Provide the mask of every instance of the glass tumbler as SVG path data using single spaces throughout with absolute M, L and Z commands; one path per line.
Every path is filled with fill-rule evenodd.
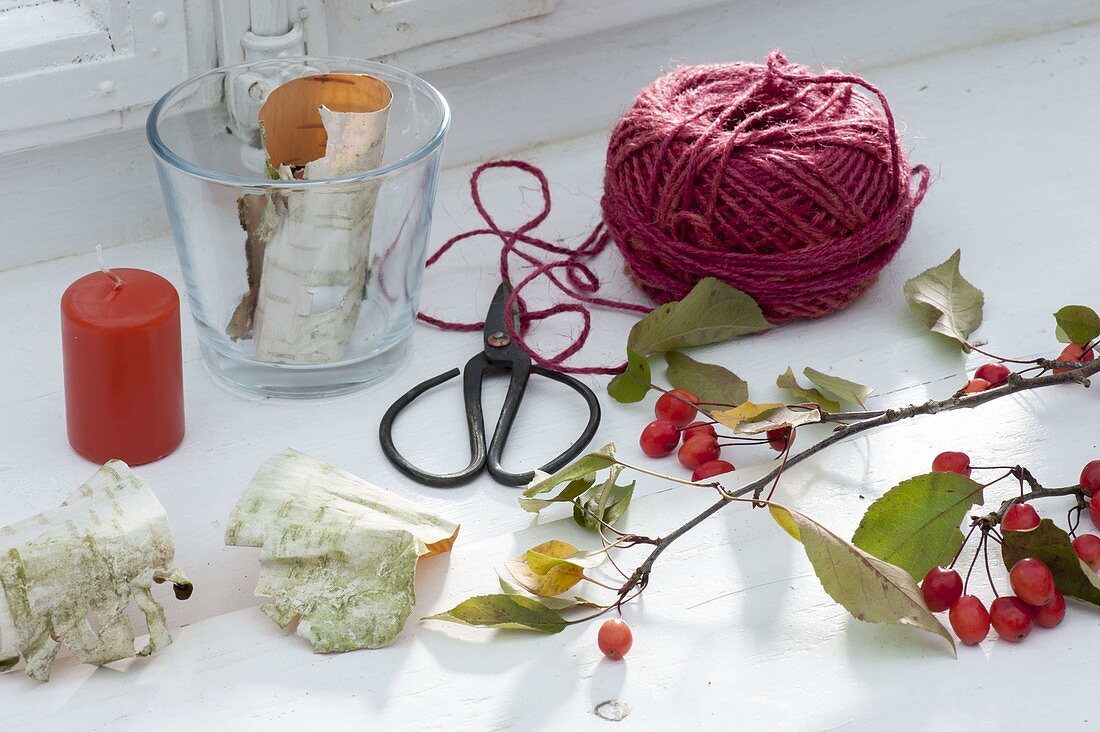
M 259 396 L 289 398 L 334 396 L 360 389 L 391 374 L 407 356 L 417 309 L 440 160 L 450 118 L 447 103 L 438 91 L 417 76 L 383 64 L 340 58 L 298 57 L 255 61 L 217 69 L 180 84 L 159 100 L 148 117 L 147 138 L 154 154 L 205 364 L 216 379 L 234 388 Z M 280 86 L 306 76 L 366 74 L 390 92 L 382 149 L 353 160 L 366 170 L 324 164 L 299 180 L 312 164 L 279 166 L 264 151 L 260 120 L 264 103 Z M 336 145 L 327 121 L 321 145 L 329 144 L 324 157 L 355 155 L 360 148 Z M 336 77 L 322 76 L 306 85 L 312 87 Z M 283 138 L 296 141 L 300 131 L 291 129 Z M 263 132 L 271 148 L 271 132 Z

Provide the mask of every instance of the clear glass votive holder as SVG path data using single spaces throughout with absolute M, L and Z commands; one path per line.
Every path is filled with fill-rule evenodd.
M 304 398 L 333 396 L 358 390 L 394 372 L 407 356 L 419 298 L 441 154 L 450 119 L 447 103 L 438 91 L 417 76 L 383 64 L 342 58 L 297 57 L 255 61 L 213 70 L 180 84 L 160 98 L 148 117 L 147 135 L 156 163 L 204 361 L 215 378 L 236 389 L 265 397 Z M 331 177 L 296 179 L 302 168 L 277 171 L 267 164 L 259 123 L 261 105 L 276 88 L 294 79 L 329 74 L 364 74 L 384 82 L 391 94 L 381 159 L 368 169 Z

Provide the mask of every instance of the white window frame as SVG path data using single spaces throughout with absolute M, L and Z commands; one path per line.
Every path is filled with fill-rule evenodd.
M 141 124 L 148 106 L 172 85 L 186 77 L 188 71 L 184 0 L 0 0 L 0 153 L 68 141 Z

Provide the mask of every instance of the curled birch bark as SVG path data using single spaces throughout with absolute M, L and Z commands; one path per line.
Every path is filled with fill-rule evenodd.
M 255 593 L 273 599 L 262 610 L 282 628 L 298 618 L 297 633 L 311 642 L 317 652 L 338 652 L 383 646 L 392 642 L 401 630 L 415 602 L 414 577 L 418 557 L 450 551 L 460 527 L 362 479 L 302 453 L 287 448 L 266 461 L 249 483 L 231 514 L 226 533 L 226 545 L 262 547 L 260 574 Z
M 150 489 L 121 461 L 113 460 L 104 465 L 75 493 L 58 508 L 0 529 L 0 671 L 11 670 L 21 657 L 26 660 L 26 675 L 43 682 L 49 679 L 51 666 L 63 642 L 84 663 L 99 665 L 129 657 L 150 655 L 171 643 L 163 608 L 152 596 L 152 584 L 168 581 L 175 585 L 177 598 L 189 597 L 191 585 L 173 562 L 174 544 L 165 511 Z M 144 614 L 150 639 L 141 650 L 136 650 L 134 635 L 125 611 L 132 601 Z
M 246 228 L 250 289 L 226 331 L 238 338 L 251 324 L 258 360 L 296 364 L 322 364 L 342 360 L 358 319 L 368 272 L 371 232 L 380 182 L 362 182 L 270 194 L 264 207 L 247 195 L 241 207 L 242 225 Z M 336 178 L 370 170 L 382 164 L 391 93 L 386 83 L 368 75 L 324 74 L 292 80 L 272 92 L 259 113 L 270 174 L 282 180 Z

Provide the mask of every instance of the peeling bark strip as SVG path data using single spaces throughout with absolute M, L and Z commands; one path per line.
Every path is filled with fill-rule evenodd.
M 99 665 L 129 657 L 149 655 L 171 644 L 164 611 L 150 593 L 153 582 L 169 581 L 186 593 L 191 586 L 181 571 L 173 565 L 174 545 L 165 511 L 150 489 L 122 461 L 109 461 L 58 508 L 0 529 L 0 671 L 11 669 L 22 656 L 26 661 L 26 675 L 47 682 L 53 661 L 63 642 L 84 663 Z M 125 612 L 132 601 L 144 613 L 150 640 L 139 652 L 134 649 L 134 634 Z
M 238 215 L 241 227 L 246 233 L 246 272 L 249 289 L 236 309 L 226 328 L 227 335 L 235 341 L 250 335 L 253 327 L 253 319 L 262 272 L 264 253 L 270 232 L 261 228 L 269 197 L 274 199 L 276 195 L 247 194 L 238 198 Z
M 252 330 L 258 359 L 271 362 L 305 364 L 331 363 L 342 360 L 359 316 L 367 276 L 370 240 L 379 183 L 371 182 L 271 194 L 260 201 L 253 195 L 241 198 L 239 215 L 247 236 L 249 290 L 226 328 L 229 336 L 239 339 Z M 281 180 L 336 178 L 377 168 L 382 162 L 391 94 L 387 84 L 372 76 L 347 74 L 324 74 L 292 80 L 273 91 L 259 112 L 269 169 Z
M 317 652 L 338 652 L 383 646 L 392 642 L 401 630 L 415 602 L 413 583 L 418 557 L 450 551 L 459 529 L 455 523 L 422 510 L 411 502 L 308 455 L 287 448 L 266 461 L 249 483 L 231 514 L 226 531 L 226 545 L 262 547 L 260 574 L 255 593 L 273 599 L 262 610 L 282 628 L 299 618 L 297 633 L 311 642 Z

